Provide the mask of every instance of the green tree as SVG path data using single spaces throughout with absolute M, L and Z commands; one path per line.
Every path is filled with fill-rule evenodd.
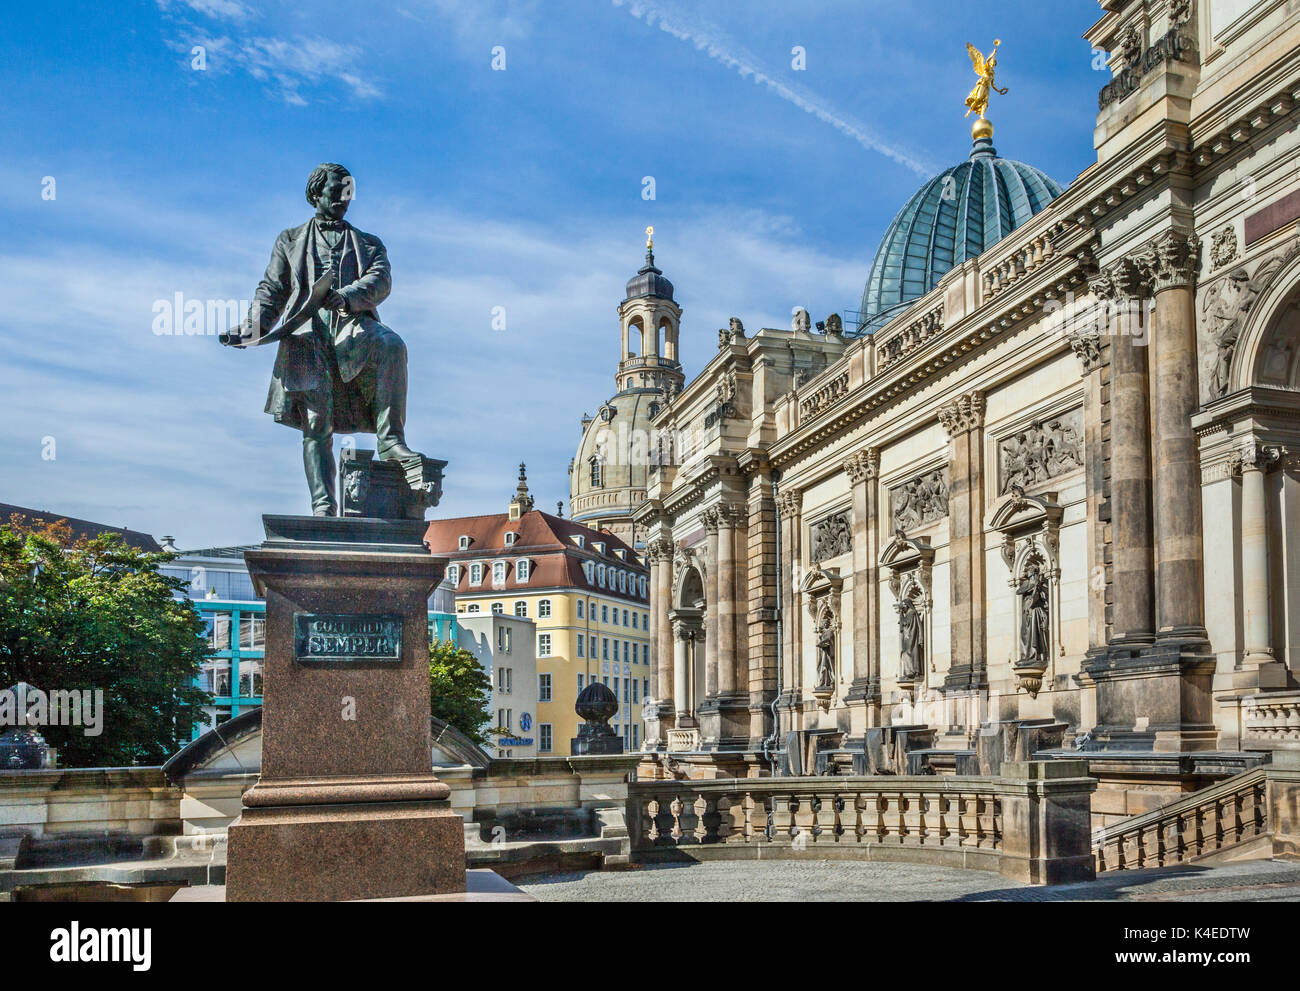
M 430 649 L 431 713 L 462 732 L 476 744 L 483 745 L 497 729 L 488 730 L 491 680 L 472 653 L 460 647 L 454 640 L 443 641 L 433 640 Z
M 202 637 L 203 623 L 192 603 L 174 596 L 186 583 L 160 574 L 159 567 L 176 555 L 135 549 L 114 533 L 71 542 L 67 523 L 30 526 L 16 516 L 0 526 L 0 689 L 23 681 L 43 690 L 103 691 L 102 733 L 89 737 L 77 726 L 40 727 L 41 734 L 59 751 L 60 763 L 68 767 L 147 765 L 162 763 L 188 741 L 210 695 L 192 686 L 209 649 Z

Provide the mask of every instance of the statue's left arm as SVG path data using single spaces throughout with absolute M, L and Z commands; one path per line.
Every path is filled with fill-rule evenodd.
M 387 298 L 391 289 L 391 275 L 389 263 L 384 245 L 378 238 L 367 237 L 364 244 L 368 257 L 368 263 L 358 279 L 349 285 L 340 289 L 338 293 L 347 300 L 349 312 L 356 313 L 374 309 Z

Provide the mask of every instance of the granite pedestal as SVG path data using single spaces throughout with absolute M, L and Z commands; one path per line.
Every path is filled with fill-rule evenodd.
M 463 891 L 466 880 L 462 817 L 448 809 L 449 787 L 431 772 L 427 599 L 444 575 L 445 560 L 432 557 L 423 545 L 423 521 L 265 516 L 267 541 L 245 555 L 251 578 L 267 605 L 261 776 L 244 796 L 241 816 L 229 829 L 226 895 L 229 901 L 305 901 L 405 897 Z

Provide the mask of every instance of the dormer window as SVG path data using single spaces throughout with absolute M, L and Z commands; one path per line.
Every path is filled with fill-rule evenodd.
M 595 579 L 595 566 L 593 562 L 587 561 L 583 566 L 586 578 L 588 584 L 593 584 Z
M 483 563 L 471 563 L 469 572 L 471 585 L 481 585 L 483 576 Z
M 526 559 L 521 559 L 516 562 L 516 578 L 518 582 L 526 582 L 529 580 L 531 571 L 531 562 Z
M 581 535 L 572 535 L 571 539 L 577 547 L 582 548 L 585 546 L 585 538 Z
M 597 566 L 597 582 L 599 586 L 603 588 L 605 586 L 606 576 L 606 566 L 602 564 Z
M 453 564 L 448 566 L 446 573 L 446 580 L 450 585 L 454 586 L 458 585 L 460 577 L 460 565 Z
M 471 537 L 467 535 L 461 535 L 458 539 L 458 550 L 464 550 L 469 549 L 471 542 Z
M 627 593 L 627 573 L 623 571 L 619 571 L 619 591 L 623 593 Z
M 640 597 L 644 599 L 647 597 L 647 581 L 646 577 L 642 576 L 639 581 L 639 585 Z
M 597 553 L 602 554 L 602 555 L 606 553 L 606 547 L 607 545 L 603 542 L 593 542 L 593 547 Z
M 512 531 L 505 534 L 505 544 L 507 547 L 513 545 L 517 540 L 519 536 L 517 532 Z
M 495 561 L 492 567 L 492 578 L 493 584 L 503 584 L 506 579 L 506 563 L 503 561 Z
M 617 557 L 622 560 L 626 560 L 627 553 L 625 548 L 616 549 L 615 553 Z

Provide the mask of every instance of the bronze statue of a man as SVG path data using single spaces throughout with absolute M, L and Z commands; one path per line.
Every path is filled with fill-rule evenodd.
M 355 188 L 349 171 L 341 165 L 326 162 L 313 170 L 307 182 L 306 197 L 317 213 L 307 223 L 282 231 L 238 336 L 223 337 L 223 342 L 242 347 L 279 340 L 265 411 L 277 421 L 302 431 L 304 464 L 315 516 L 335 515 L 333 433 L 375 433 L 378 458 L 403 461 L 421 456 L 407 448 L 404 431 L 407 388 L 407 352 L 400 337 L 380 321 L 376 308 L 390 293 L 391 279 L 386 250 L 379 238 L 355 228 L 344 220 Z M 282 314 L 285 323 L 273 330 Z

